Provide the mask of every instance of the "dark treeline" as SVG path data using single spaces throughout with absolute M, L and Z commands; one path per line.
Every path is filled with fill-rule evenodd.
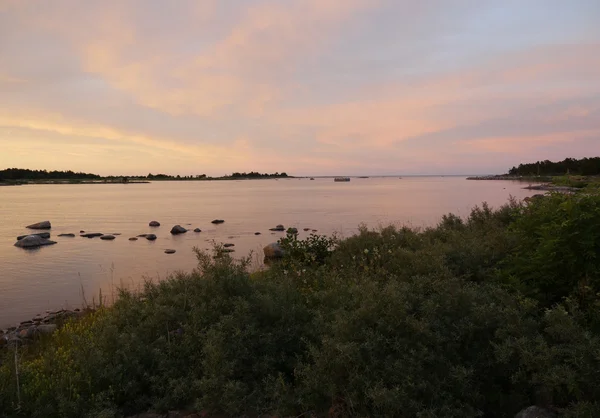
M 68 171 L 58 171 L 36 170 L 9 168 L 10 169 L 0 170 L 0 180 L 43 180 L 66 179 L 99 179 L 102 177 L 96 174 Z
M 8 168 L 10 169 L 0 170 L 0 181 L 31 180 L 93 180 L 104 179 L 111 180 L 124 178 L 156 180 L 211 180 L 236 179 L 284 178 L 289 177 L 286 172 L 272 174 L 255 172 L 243 173 L 236 172 L 232 174 L 219 177 L 210 177 L 205 174 L 184 176 L 176 175 L 176 176 L 164 174 L 154 174 L 150 173 L 146 176 L 103 176 L 88 173 L 68 171 L 55 171 Z
M 544 176 L 553 175 L 564 175 L 568 174 L 577 175 L 600 175 L 600 157 L 579 159 L 568 158 L 559 162 L 554 162 L 547 160 L 526 164 L 521 164 L 517 167 L 513 167 L 509 172 L 510 175 L 531 176 L 540 175 Z

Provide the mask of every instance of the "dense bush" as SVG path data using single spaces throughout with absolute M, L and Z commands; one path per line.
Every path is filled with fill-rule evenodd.
M 375 231 L 362 227 L 357 235 L 341 241 L 315 235 L 300 241 L 292 231 L 281 243 L 287 254 L 283 261 L 260 273 L 248 273 L 248 260 L 234 261 L 226 253 L 215 257 L 198 252 L 198 270 L 157 283 L 148 283 L 140 294 L 122 292 L 114 306 L 101 309 L 79 321 L 65 325 L 49 339 L 32 346 L 5 350 L 0 367 L 0 416 L 124 416 L 147 410 L 191 409 L 230 416 L 291 415 L 445 417 L 507 417 L 534 403 L 567 416 L 600 417 L 600 301 L 598 285 L 600 242 L 600 195 L 572 195 L 555 195 L 522 204 L 514 201 L 495 211 L 482 204 L 465 219 L 447 214 L 435 228 L 420 230 L 390 227 Z

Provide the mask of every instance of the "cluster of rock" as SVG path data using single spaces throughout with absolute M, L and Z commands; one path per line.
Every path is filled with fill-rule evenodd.
M 0 330 L 0 348 L 13 346 L 16 344 L 27 344 L 32 342 L 41 336 L 51 334 L 57 329 L 58 324 L 62 323 L 71 318 L 78 318 L 86 312 L 79 309 L 71 310 L 66 310 L 62 309 L 57 311 L 48 311 L 44 316 L 39 315 L 30 320 L 21 322 L 20 324 L 4 330 Z

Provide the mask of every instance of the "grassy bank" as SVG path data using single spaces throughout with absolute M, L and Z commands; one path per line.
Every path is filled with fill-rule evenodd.
M 284 240 L 288 256 L 267 271 L 249 274 L 246 262 L 199 253 L 196 271 L 177 275 L 161 283 L 148 284 L 140 294 L 123 292 L 115 304 L 64 326 L 45 341 L 18 350 L 5 349 L 0 370 L 0 415 L 36 417 L 63 416 L 125 416 L 148 410 L 186 409 L 229 416 L 250 415 L 308 416 L 507 417 L 534 403 L 569 417 L 600 415 L 600 195 L 586 194 L 541 197 L 524 204 L 512 202 L 495 211 L 484 205 L 474 210 L 466 221 L 448 214 L 437 227 L 419 231 L 390 227 L 375 232 L 363 228 L 358 235 L 341 241 L 315 236 L 303 241 Z

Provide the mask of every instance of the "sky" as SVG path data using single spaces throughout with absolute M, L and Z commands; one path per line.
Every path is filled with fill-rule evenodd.
M 224 175 L 235 171 L 286 172 L 291 175 L 386 175 L 502 173 L 521 162 L 600 156 L 600 0 L 257 0 L 0 0 L 0 169 L 10 167 L 93 172 L 103 175 L 162 173 L 177 175 Z

